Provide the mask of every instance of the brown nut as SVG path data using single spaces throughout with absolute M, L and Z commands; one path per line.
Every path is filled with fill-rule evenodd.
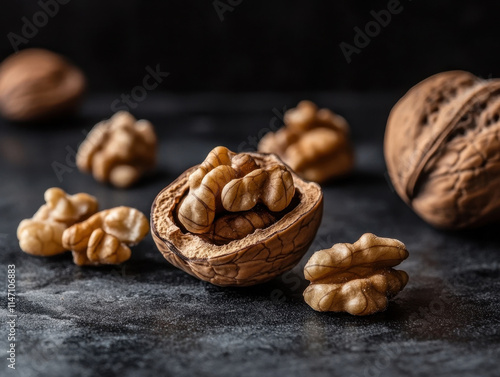
M 318 251 L 310 259 L 304 269 L 304 275 L 311 283 L 304 292 L 304 298 L 308 305 L 318 311 L 324 311 L 347 312 L 354 315 L 367 315 L 385 310 L 388 304 L 388 299 L 393 297 L 403 289 L 409 280 L 406 272 L 392 269 L 409 256 L 404 244 L 395 239 L 383 238 L 367 233 L 353 244 L 344 243 L 334 244 L 332 248 Z
M 146 120 L 136 120 L 129 112 L 121 111 L 108 120 L 102 121 L 94 127 L 80 146 L 77 154 L 76 161 L 78 168 L 84 172 L 91 172 L 96 180 L 103 182 L 109 182 L 115 186 L 125 188 L 135 183 L 147 171 L 153 169 L 156 163 L 156 152 L 157 140 L 152 124 Z
M 500 141 L 498 134 L 500 127 L 500 80 L 482 80 L 467 72 L 451 71 L 435 75 L 412 87 L 392 110 L 388 119 L 385 137 L 384 152 L 390 178 L 397 193 L 418 215 L 436 227 L 454 229 L 474 227 L 500 219 Z
M 132 254 L 128 246 L 135 245 L 145 237 L 149 231 L 149 226 L 147 218 L 139 211 L 133 208 L 121 206 L 99 212 L 82 222 L 76 224 L 65 230 L 62 237 L 62 242 L 65 249 L 72 251 L 73 255 L 74 263 L 78 265 L 86 265 L 119 264 L 129 259 Z
M 213 225 L 208 233 L 202 234 L 199 236 L 205 238 L 209 242 L 219 245 L 223 245 L 232 241 L 241 239 L 254 232 L 258 229 L 262 229 L 273 224 L 276 220 L 276 216 L 266 210 L 260 209 L 253 209 L 255 210 L 245 212 L 222 215 L 218 219 L 214 221 Z
M 54 187 L 47 190 L 44 195 L 46 204 L 42 205 L 32 218 L 23 220 L 19 225 L 17 231 L 17 235 L 21 249 L 25 252 L 33 255 L 44 256 L 52 256 L 66 251 L 62 244 L 62 235 L 65 229 L 76 223 L 86 219 L 97 211 L 98 205 L 96 198 L 87 194 L 83 193 L 76 194 L 71 196 L 66 194 L 63 190 Z
M 62 56 L 44 49 L 26 49 L 10 56 L 0 64 L 0 112 L 3 117 L 15 121 L 37 121 L 71 113 L 76 109 L 79 104 L 85 88 L 85 79 L 83 74 L 78 68 L 71 64 Z
M 280 211 L 286 208 L 290 203 L 294 194 L 293 178 L 287 169 L 281 164 L 275 164 L 265 168 L 259 168 L 253 158 L 247 154 L 238 155 L 223 147 L 216 147 L 209 154 L 206 159 L 194 173 L 190 176 L 189 181 L 190 188 L 188 194 L 179 207 L 178 214 L 179 220 L 188 231 L 195 233 L 205 233 L 211 228 L 216 214 L 224 210 L 232 212 L 238 212 L 250 210 L 260 202 L 264 204 L 270 211 Z
M 333 178 L 344 175 L 351 171 L 354 163 L 353 150 L 349 138 L 349 127 L 345 119 L 327 109 L 318 109 L 316 105 L 309 101 L 301 101 L 296 108 L 288 110 L 285 114 L 284 119 L 285 126 L 274 133 L 270 132 L 263 137 L 259 143 L 258 148 L 259 152 L 276 154 L 300 176 L 305 179 L 321 183 Z
M 205 162 L 188 170 L 158 194 L 152 206 L 151 215 L 151 226 L 154 241 L 166 259 L 175 266 L 198 278 L 219 286 L 248 286 L 264 282 L 294 267 L 310 246 L 321 221 L 324 197 L 318 184 L 304 181 L 286 167 L 276 155 L 253 153 L 235 154 L 222 147 L 214 149 Z M 200 218 L 205 219 L 214 212 L 213 220 L 204 222 L 203 227 L 209 227 L 204 233 L 189 232 L 180 220 L 182 207 L 192 192 L 192 184 L 204 181 L 209 184 L 215 197 L 210 199 L 210 203 L 217 203 L 220 212 L 207 207 Z M 210 173 L 218 169 L 225 174 L 208 179 Z M 234 209 L 252 208 L 232 213 L 224 208 Z M 269 198 L 264 198 L 254 192 L 267 193 Z M 270 210 L 271 203 L 278 204 L 274 211 Z M 290 189 L 289 173 L 295 190 Z M 273 173 L 281 178 L 274 181 Z M 290 203 L 284 207 L 282 201 Z

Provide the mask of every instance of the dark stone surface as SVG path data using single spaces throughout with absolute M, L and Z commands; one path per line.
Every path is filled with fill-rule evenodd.
M 168 264 L 156 249 L 150 235 L 134 249 L 132 259 L 120 267 L 84 268 L 73 265 L 70 254 L 49 258 L 32 257 L 20 251 L 15 233 L 18 222 L 32 215 L 42 203 L 44 190 L 57 185 L 71 193 L 85 191 L 98 197 L 102 208 L 128 204 L 148 213 L 155 195 L 185 169 L 199 162 L 215 145 L 226 145 L 234 150 L 243 149 L 274 117 L 272 109 L 294 105 L 301 95 L 234 95 L 151 96 L 134 114 L 153 120 L 161 139 L 159 168 L 156 174 L 128 192 L 104 186 L 76 170 L 63 174 L 61 183 L 52 168 L 53 161 L 63 163 L 83 138 L 82 131 L 110 114 L 109 105 L 116 96 L 92 97 L 87 101 L 81 117 L 49 128 L 40 126 L 30 128 L 0 123 L 0 269 L 1 293 L 0 374 L 18 376 L 95 376 L 102 375 L 230 376 L 497 376 L 500 356 L 500 235 L 496 226 L 460 233 L 438 231 L 425 224 L 394 194 L 386 180 L 382 149 L 383 129 L 394 95 L 318 94 L 308 97 L 345 115 L 351 122 L 356 143 L 357 167 L 351 178 L 324 187 L 325 205 L 324 219 L 312 248 L 296 269 L 263 285 L 242 289 L 217 287 L 197 280 Z M 390 303 L 388 311 L 360 319 L 347 314 L 317 313 L 304 304 L 302 293 L 307 284 L 301 270 L 312 252 L 339 242 L 353 242 L 366 232 L 397 238 L 406 243 L 411 255 L 400 267 L 410 274 L 409 286 Z M 16 371 L 7 369 L 7 267 L 10 263 L 16 265 Z

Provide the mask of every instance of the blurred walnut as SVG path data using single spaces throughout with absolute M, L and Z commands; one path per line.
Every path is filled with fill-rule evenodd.
M 58 188 L 51 188 L 45 191 L 44 197 L 47 204 L 42 205 L 32 218 L 23 220 L 19 225 L 17 231 L 17 236 L 22 250 L 27 253 L 40 256 L 49 256 L 58 254 L 66 251 L 62 244 L 62 235 L 65 229 L 74 224 L 87 218 L 95 213 L 98 208 L 97 200 L 93 197 L 85 193 L 81 193 L 69 196 L 62 190 Z
M 152 124 L 146 120 L 136 120 L 129 112 L 121 111 L 108 120 L 100 122 L 93 128 L 79 148 L 76 160 L 78 168 L 82 171 L 92 173 L 95 179 L 102 182 L 109 182 L 115 186 L 123 188 L 128 187 L 140 179 L 143 173 L 154 168 L 156 161 L 156 136 Z
M 332 248 L 315 252 L 304 268 L 305 277 L 312 282 L 304 293 L 305 301 L 314 309 L 318 311 L 332 311 L 339 312 L 344 311 L 354 315 L 366 315 L 385 310 L 388 304 L 388 299 L 393 297 L 404 288 L 408 280 L 407 272 L 392 269 L 409 256 L 404 244 L 395 239 L 381 238 L 367 232 L 355 244 L 342 243 L 333 245 Z
M 211 151 L 205 160 L 189 178 L 190 189 L 186 197 L 182 202 L 178 211 L 179 220 L 188 231 L 195 233 L 206 233 L 211 227 L 216 215 L 224 210 L 232 212 L 246 211 L 255 207 L 258 203 L 263 203 L 270 211 L 280 211 L 286 208 L 293 198 L 295 190 L 292 176 L 285 166 L 276 164 L 261 169 L 249 154 L 236 154 L 223 147 L 217 147 Z
M 467 72 L 451 71 L 434 75 L 411 88 L 392 110 L 387 123 L 384 150 L 388 171 L 394 187 L 400 197 L 424 219 L 434 226 L 444 228 L 464 228 L 477 226 L 500 219 L 500 140 L 498 136 L 500 131 L 500 80 L 482 80 Z
M 131 252 L 128 246 L 136 244 L 144 238 L 149 231 L 149 226 L 147 218 L 137 209 L 122 206 L 102 211 L 95 214 L 86 220 L 72 226 L 64 231 L 62 241 L 64 248 L 72 251 L 75 264 L 80 265 L 120 264 L 130 258 Z
M 44 49 L 26 49 L 10 56 L 0 64 L 0 112 L 5 118 L 15 121 L 33 121 L 45 119 L 67 114 L 73 112 L 79 103 L 85 88 L 85 79 L 82 72 L 59 55 Z
M 352 147 L 349 138 L 349 127 L 345 119 L 327 109 L 318 109 L 316 105 L 309 101 L 301 101 L 296 108 L 288 110 L 285 114 L 284 119 L 285 126 L 274 133 L 270 132 L 261 139 L 258 148 L 259 152 L 276 154 L 299 175 L 305 179 L 321 183 L 333 178 L 344 175 L 352 170 L 354 159 Z

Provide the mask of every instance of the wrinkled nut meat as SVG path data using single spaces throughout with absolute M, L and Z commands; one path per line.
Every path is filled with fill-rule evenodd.
M 3 117 L 15 121 L 36 121 L 55 117 L 72 113 L 78 106 L 85 88 L 85 79 L 83 73 L 60 55 L 44 49 L 26 49 L 10 56 L 0 64 L 0 112 Z
M 179 207 L 178 216 L 180 221 L 188 231 L 195 233 L 206 233 L 212 226 L 216 214 L 224 210 L 231 212 L 238 212 L 252 210 L 259 202 L 264 204 L 270 211 L 278 212 L 284 210 L 290 203 L 294 195 L 293 177 L 283 164 L 277 164 L 264 168 L 259 168 L 254 159 L 248 154 L 236 154 L 223 147 L 218 147 L 211 151 L 206 159 L 200 166 L 189 178 L 189 190 L 188 194 Z
M 66 250 L 62 244 L 62 236 L 64 231 L 70 226 L 86 219 L 97 211 L 98 205 L 96 198 L 84 193 L 80 193 L 73 195 L 68 195 L 62 190 L 58 188 L 51 188 L 45 191 L 44 197 L 47 204 L 42 205 L 32 218 L 23 220 L 19 225 L 17 231 L 17 235 L 21 249 L 25 252 L 33 255 L 42 256 L 50 256 L 62 253 Z
M 332 248 L 318 251 L 310 259 L 304 269 L 305 278 L 311 282 L 304 294 L 304 298 L 307 304 L 317 311 L 347 312 L 354 315 L 369 315 L 386 309 L 389 299 L 393 297 L 404 288 L 408 281 L 408 276 L 406 272 L 392 269 L 409 256 L 404 244 L 397 240 L 388 238 L 383 238 L 367 233 L 353 244 L 344 243 L 334 244 Z
M 316 183 L 305 182 L 287 168 L 277 156 L 271 154 L 249 153 L 236 154 L 223 147 L 218 147 L 211 151 L 203 163 L 188 170 L 158 194 L 153 204 L 151 212 L 151 226 L 154 241 L 166 259 L 175 266 L 200 279 L 222 286 L 248 286 L 266 281 L 294 267 L 309 247 L 316 233 L 322 217 L 323 201 L 321 189 Z
M 239 213 L 223 215 L 216 220 L 208 233 L 202 234 L 199 236 L 206 238 L 207 241 L 215 244 L 222 245 L 231 241 L 241 239 L 252 233 L 257 229 L 265 228 L 276 221 L 276 216 L 270 212 L 262 209 Z
M 309 101 L 301 101 L 296 108 L 288 110 L 284 116 L 284 127 L 275 132 L 269 132 L 259 142 L 258 151 L 265 153 L 275 153 L 301 177 L 314 182 L 322 183 L 330 179 L 344 175 L 351 171 L 354 163 L 353 150 L 349 138 L 349 126 L 345 119 L 327 109 L 318 109 L 316 105 Z
M 451 71 L 434 75 L 410 89 L 391 111 L 386 128 L 384 151 L 389 175 L 397 193 L 421 217 L 436 227 L 454 229 L 474 227 L 500 219 L 500 142 L 498 135 L 500 130 L 500 80 L 483 80 L 467 72 Z
M 81 266 L 86 265 L 119 264 L 129 259 L 131 255 L 131 251 L 129 247 L 136 244 L 144 238 L 149 231 L 149 226 L 147 218 L 139 211 L 133 208 L 121 206 L 99 212 L 84 221 L 74 225 L 64 231 L 62 238 L 64 248 L 72 251 L 73 255 L 74 263 Z
M 108 120 L 100 122 L 93 128 L 79 148 L 76 159 L 77 167 L 84 172 L 92 173 L 95 179 L 101 182 L 108 182 L 117 187 L 126 188 L 137 182 L 146 171 L 153 169 L 156 163 L 156 150 L 157 140 L 152 124 L 146 120 L 136 120 L 129 112 L 121 111 Z

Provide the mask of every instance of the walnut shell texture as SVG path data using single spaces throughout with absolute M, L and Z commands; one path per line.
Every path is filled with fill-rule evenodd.
M 25 122 L 43 120 L 68 114 L 74 111 L 79 104 L 86 85 L 84 76 L 81 70 L 70 63 L 62 56 L 47 50 L 34 48 L 23 50 L 10 56 L 0 64 L 0 112 L 2 116 L 13 121 Z
M 417 214 L 431 224 L 439 228 L 457 229 L 474 227 L 498 220 L 500 216 L 500 140 L 500 79 L 483 80 L 465 71 L 450 71 L 434 75 L 411 88 L 393 108 L 388 119 L 385 136 L 384 151 L 388 172 L 396 192 Z
M 321 221 L 323 209 L 323 196 L 320 186 L 316 183 L 304 181 L 294 173 L 292 174 L 299 202 L 288 213 L 272 224 L 262 229 L 257 229 L 251 234 L 222 245 L 212 243 L 205 237 L 182 230 L 176 217 L 176 208 L 189 189 L 189 175 L 197 169 L 197 165 L 185 172 L 157 195 L 151 210 L 151 227 L 153 238 L 159 250 L 171 264 L 200 279 L 221 286 L 249 286 L 267 281 L 294 267 L 310 247 Z M 277 156 L 270 154 L 248 153 L 263 167 L 282 162 Z

